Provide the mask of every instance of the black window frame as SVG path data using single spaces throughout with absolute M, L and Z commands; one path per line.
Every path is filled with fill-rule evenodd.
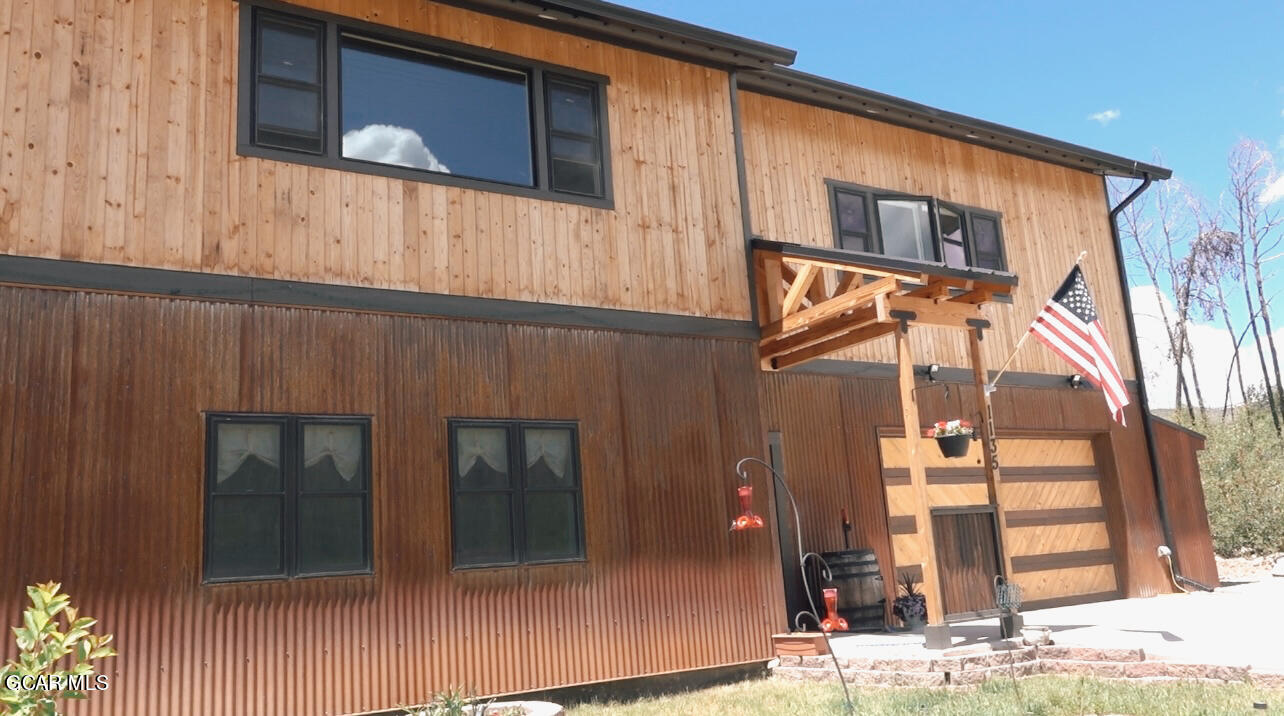
M 868 243 L 875 248 L 870 253 L 886 255 L 878 209 L 878 200 L 900 200 L 923 201 L 928 202 L 935 257 L 929 261 L 904 257 L 896 257 L 906 261 L 930 264 L 944 264 L 945 257 L 940 217 L 941 207 L 960 215 L 963 225 L 965 256 L 968 270 L 1008 272 L 1005 237 L 1002 225 L 1002 212 L 970 206 L 928 195 L 918 195 L 881 189 L 827 178 L 825 184 L 830 209 L 834 246 L 842 250 L 843 232 L 839 224 L 837 197 L 839 193 L 863 198 L 869 235 Z M 994 222 L 998 247 L 998 267 L 977 266 L 973 224 L 976 219 L 986 219 Z
M 571 420 L 546 420 L 451 418 L 447 420 L 448 462 L 451 526 L 450 530 L 452 571 L 458 571 L 578 563 L 587 562 L 585 516 L 583 496 L 583 479 L 580 456 L 579 422 Z M 508 457 L 510 468 L 509 488 L 462 489 L 465 494 L 503 492 L 510 495 L 510 512 L 509 533 L 515 559 L 507 562 L 460 563 L 458 556 L 457 519 L 457 496 L 461 492 L 457 456 L 457 433 L 460 428 L 500 428 L 506 431 L 508 443 Z M 525 539 L 525 497 L 527 492 L 574 492 L 576 517 L 576 555 L 571 557 L 548 559 L 527 559 Z M 573 488 L 528 488 L 527 483 L 524 432 L 525 428 L 549 428 L 569 430 L 571 435 L 571 466 L 575 483 Z
M 204 501 L 202 536 L 202 584 L 279 581 L 336 577 L 367 576 L 374 574 L 373 553 L 373 480 L 371 446 L 371 418 L 367 415 L 344 415 L 261 413 L 210 412 L 205 415 L 206 425 Z M 212 517 L 215 499 L 234 497 L 240 493 L 215 493 L 218 463 L 217 434 L 219 424 L 275 424 L 281 426 L 281 461 L 282 491 L 278 493 L 282 497 L 281 540 L 282 567 L 279 572 L 251 575 L 209 577 Z M 361 496 L 363 501 L 364 530 L 362 535 L 363 567 L 353 570 L 302 572 L 298 569 L 299 498 L 306 495 Z M 361 490 L 312 492 L 304 492 L 301 485 L 303 432 L 305 426 L 318 424 L 357 425 L 362 431 L 362 467 L 365 488 Z M 254 495 L 264 495 L 268 493 L 244 493 Z
M 527 58 L 269 0 L 241 0 L 238 84 L 237 153 L 241 155 L 406 180 L 611 209 L 614 205 L 607 93 L 609 78 L 604 75 Z M 392 44 L 468 63 L 488 64 L 527 74 L 533 185 L 525 186 L 342 157 L 340 122 L 341 103 L 340 70 L 340 48 L 343 35 Z M 322 152 L 317 154 L 256 143 L 256 113 L 258 17 L 266 15 L 276 22 L 319 23 L 322 27 Z M 549 84 L 560 81 L 593 88 L 598 131 L 601 195 L 591 195 L 554 189 L 552 185 L 551 139 L 546 100 Z

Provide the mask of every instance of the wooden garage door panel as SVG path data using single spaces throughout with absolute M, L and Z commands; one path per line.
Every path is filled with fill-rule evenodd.
M 922 556 L 918 539 L 916 535 L 894 535 L 892 541 L 895 566 L 902 567 L 921 564 L 925 561 Z
M 1081 524 L 1040 526 L 1009 528 L 1004 546 L 1009 555 L 1018 556 L 1046 554 L 1053 545 L 1072 545 L 1074 550 L 1110 550 L 1109 536 L 1106 526 L 1103 522 Z
M 987 487 L 983 484 L 978 485 L 932 485 L 928 487 L 929 500 L 931 507 L 984 505 L 989 503 Z M 915 494 L 910 486 L 893 486 L 886 489 L 888 515 L 893 517 L 911 515 L 915 514 Z
M 1000 482 L 1000 502 L 1006 511 L 1023 511 L 1056 509 L 1101 507 L 1102 501 L 1098 482 L 1095 478 L 1089 481 L 1060 482 L 1010 483 Z
M 1095 466 L 1095 457 L 1091 439 L 1025 439 L 1007 438 L 997 440 L 1001 464 L 1001 468 L 1014 467 Z
M 1029 572 L 1017 575 L 1013 581 L 1022 587 L 1023 599 L 1027 603 L 1039 600 L 1052 599 L 1091 594 L 1105 594 L 1118 591 L 1114 565 L 1093 565 L 1095 566 Z

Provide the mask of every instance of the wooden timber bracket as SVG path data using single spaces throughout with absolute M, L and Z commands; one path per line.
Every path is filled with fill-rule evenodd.
M 781 370 L 842 351 L 915 325 L 981 332 L 992 324 L 982 314 L 982 305 L 1007 296 L 1018 280 L 1014 274 L 987 270 L 954 268 L 941 263 L 914 261 L 868 253 L 755 239 L 752 244 L 756 290 L 761 331 L 759 349 L 763 370 Z

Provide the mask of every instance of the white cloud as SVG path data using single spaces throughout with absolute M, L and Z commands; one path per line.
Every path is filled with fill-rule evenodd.
M 1145 374 L 1151 408 L 1173 408 L 1175 403 L 1177 365 L 1170 355 L 1169 343 L 1160 311 L 1161 302 L 1171 321 L 1176 311 L 1171 299 L 1151 286 L 1137 286 L 1130 290 L 1139 347 Z M 1213 324 L 1188 322 L 1187 329 L 1205 402 L 1208 408 L 1219 408 L 1223 405 L 1228 372 L 1231 379 L 1230 404 L 1240 403 L 1238 383 L 1234 373 L 1230 373 L 1234 356 L 1233 340 L 1226 329 Z M 1262 385 L 1262 370 L 1254 345 L 1246 340 L 1239 350 L 1245 384 L 1251 386 Z M 1284 328 L 1274 333 L 1277 345 L 1284 341 Z M 1186 362 L 1186 373 L 1190 374 L 1190 363 Z M 1112 342 L 1122 340 L 1111 335 Z M 1193 399 L 1195 386 L 1190 384 Z
M 1091 114 L 1087 117 L 1089 120 L 1096 121 L 1104 126 L 1117 119 L 1121 116 L 1121 112 L 1117 109 L 1112 108 Z
M 421 136 L 413 129 L 383 124 L 370 124 L 358 130 L 352 130 L 342 135 L 344 157 L 446 173 L 450 171 L 426 146 Z
M 1284 198 L 1284 175 L 1280 175 L 1271 181 L 1259 196 L 1259 202 L 1263 204 L 1271 204 Z M 1284 138 L 1281 139 L 1282 143 L 1284 143 Z

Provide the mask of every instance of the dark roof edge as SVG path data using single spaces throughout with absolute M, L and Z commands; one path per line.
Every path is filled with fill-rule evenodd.
M 714 65 L 732 68 L 766 68 L 794 63 L 797 52 L 790 49 L 599 0 L 437 0 L 444 3 L 524 22 L 552 30 L 591 37 Z
M 1008 272 L 974 268 L 962 269 L 950 267 L 943 263 L 913 260 L 891 256 L 830 247 L 807 245 L 775 241 L 755 236 L 751 242 L 752 248 L 778 253 L 784 256 L 842 263 L 856 261 L 872 266 L 895 271 L 905 271 L 957 278 L 1010 286 L 1018 286 L 1018 276 Z
M 737 84 L 742 89 L 826 107 L 1006 152 L 1103 175 L 1139 178 L 1146 174 L 1157 180 L 1169 179 L 1172 173 L 1171 169 L 1134 160 L 968 116 L 947 111 L 822 77 L 783 67 L 773 67 L 769 69 L 740 73 Z

